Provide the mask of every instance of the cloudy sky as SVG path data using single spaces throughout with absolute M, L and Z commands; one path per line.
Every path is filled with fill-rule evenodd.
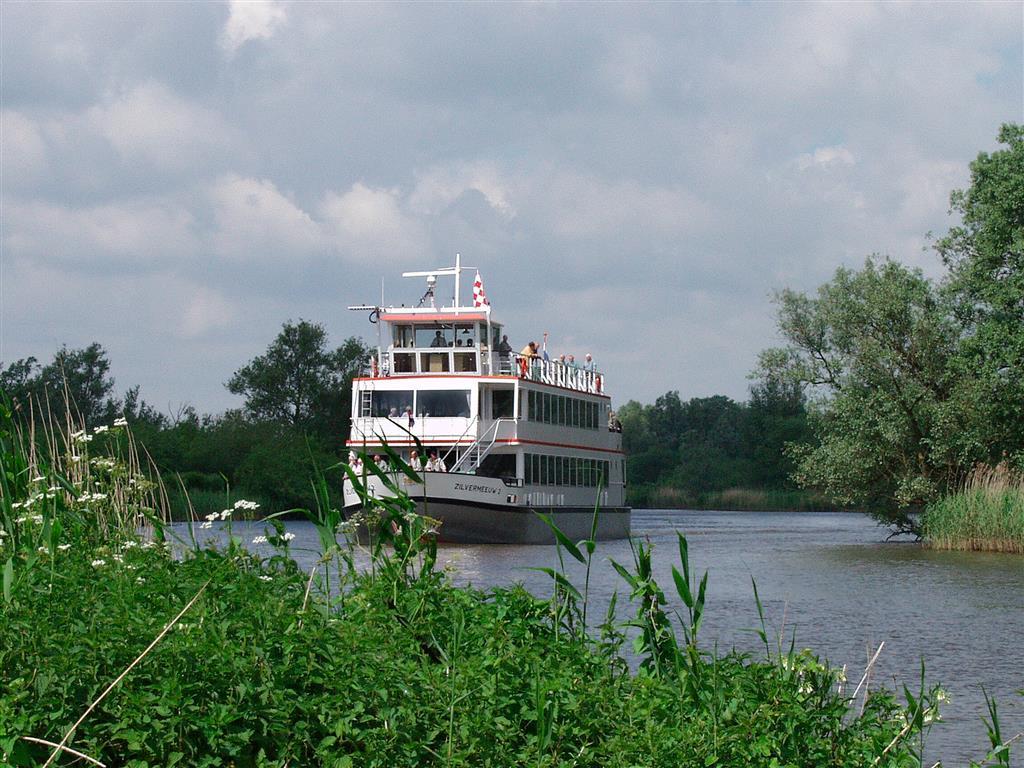
M 836 269 L 878 251 L 940 275 L 925 234 L 948 228 L 948 192 L 968 181 L 968 162 L 981 150 L 993 149 L 1000 122 L 1022 120 L 1022 3 L 843 3 L 623 4 L 543 3 L 356 4 L 251 2 L 25 3 L 0 3 L 2 134 L 2 290 L 0 360 L 51 356 L 58 346 L 101 342 L 109 351 L 119 389 L 140 383 L 143 397 L 162 409 L 188 403 L 210 412 L 239 404 L 222 386 L 234 370 L 263 350 L 286 319 L 322 321 L 338 344 L 347 335 L 372 335 L 365 318 L 344 306 L 378 298 L 383 276 L 389 301 L 416 301 L 423 287 L 398 272 L 449 264 L 455 251 L 480 268 L 495 311 L 518 345 L 549 330 L 553 352 L 594 353 L 617 400 L 650 400 L 671 388 L 688 397 L 722 393 L 744 399 L 757 350 L 776 343 L 770 294 L 785 286 L 812 290 Z

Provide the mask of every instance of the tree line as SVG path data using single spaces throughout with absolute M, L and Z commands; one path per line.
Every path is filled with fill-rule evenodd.
M 311 505 L 310 480 L 313 466 L 325 467 L 338 463 L 348 437 L 352 379 L 369 365 L 369 349 L 354 336 L 332 349 L 323 325 L 303 320 L 286 323 L 265 352 L 238 369 L 224 386 L 244 398 L 244 406 L 215 415 L 201 414 L 190 405 L 166 415 L 141 398 L 138 386 L 129 388 L 122 398 L 116 396 L 109 355 L 99 342 L 80 349 L 61 348 L 47 365 L 31 356 L 0 367 L 0 389 L 23 423 L 49 421 L 54 413 L 63 414 L 67 402 L 77 423 L 90 429 L 124 415 L 137 439 L 163 476 L 177 511 L 181 513 L 185 492 L 198 505 L 206 501 L 216 507 L 227 489 L 241 490 L 278 508 Z

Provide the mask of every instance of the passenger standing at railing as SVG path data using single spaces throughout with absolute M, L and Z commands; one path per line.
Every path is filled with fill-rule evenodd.
M 580 367 L 577 363 L 573 354 L 569 354 L 567 362 L 570 368 L 578 369 Z
M 593 372 L 595 370 L 595 366 L 591 354 L 587 353 L 585 356 L 585 364 L 584 366 L 585 370 Z
M 509 344 L 507 335 L 503 335 L 502 339 L 497 348 L 498 353 L 503 356 L 507 357 L 511 354 L 513 350 L 510 344 Z

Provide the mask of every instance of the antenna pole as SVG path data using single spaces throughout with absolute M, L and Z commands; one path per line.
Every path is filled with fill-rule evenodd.
M 457 314 L 460 306 L 461 258 L 460 253 L 456 253 L 455 264 L 455 293 L 454 298 L 456 314 Z

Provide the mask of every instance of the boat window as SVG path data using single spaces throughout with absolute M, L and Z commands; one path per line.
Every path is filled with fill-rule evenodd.
M 393 373 L 412 373 L 416 371 L 415 358 L 415 353 L 392 353 L 393 365 Z
M 457 323 L 455 326 L 455 338 L 456 346 L 475 346 L 477 337 L 475 331 L 475 325 L 471 323 Z
M 514 405 L 514 393 L 512 389 L 494 389 L 492 392 L 492 418 L 510 418 L 514 415 L 513 411 Z
M 489 454 L 480 465 L 476 472 L 477 475 L 488 477 L 511 479 L 517 477 L 516 460 L 515 454 Z
M 407 410 L 411 410 L 413 402 L 413 392 L 409 390 L 382 390 L 373 392 L 371 404 L 371 415 L 375 417 L 398 417 L 405 414 Z
M 414 345 L 413 325 L 395 325 L 393 328 L 393 344 L 395 348 L 412 348 Z
M 456 372 L 476 372 L 477 369 L 476 352 L 460 352 L 456 351 L 454 355 L 455 369 Z
M 450 371 L 450 356 L 447 352 L 441 353 L 429 353 L 423 352 L 421 355 L 421 364 L 420 368 L 421 372 L 437 373 Z
M 421 390 L 417 392 L 416 405 L 416 412 L 418 416 L 451 417 L 470 417 L 470 390 Z
M 428 325 L 418 325 L 415 329 L 415 342 L 417 348 L 425 348 L 448 347 L 454 346 L 454 327 L 450 324 L 432 324 Z

